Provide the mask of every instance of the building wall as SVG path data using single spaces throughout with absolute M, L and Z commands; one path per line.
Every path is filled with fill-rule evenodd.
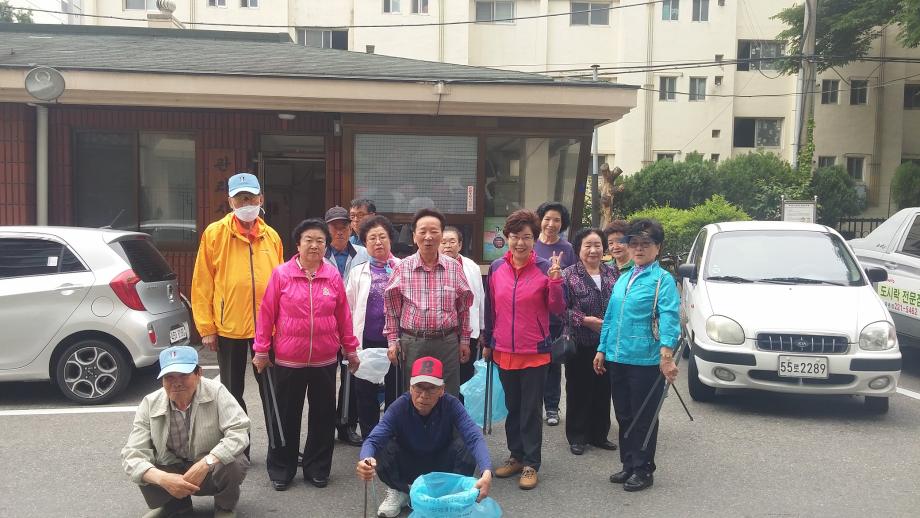
M 35 182 L 35 116 L 34 109 L 25 105 L 0 103 L 0 225 L 19 225 L 36 224 Z

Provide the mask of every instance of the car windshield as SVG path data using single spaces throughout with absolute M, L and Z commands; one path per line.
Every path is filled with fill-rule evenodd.
M 851 255 L 840 238 L 832 234 L 812 231 L 769 231 L 753 230 L 749 231 L 732 231 L 717 233 L 711 239 L 703 276 L 707 280 L 739 283 L 746 282 L 785 284 L 825 284 L 849 286 L 863 285 L 864 281 L 857 262 Z

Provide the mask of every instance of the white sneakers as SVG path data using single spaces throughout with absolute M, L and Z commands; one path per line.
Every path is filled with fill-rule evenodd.
M 386 496 L 383 502 L 379 506 L 377 515 L 381 518 L 397 518 L 401 512 L 402 508 L 408 506 L 409 502 L 409 496 L 405 493 L 388 487 L 386 491 Z

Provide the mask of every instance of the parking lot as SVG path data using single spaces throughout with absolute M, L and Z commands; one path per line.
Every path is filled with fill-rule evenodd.
M 687 395 L 684 371 L 678 383 L 696 420 L 689 423 L 675 397 L 667 399 L 662 416 L 655 487 L 640 493 L 626 493 L 606 480 L 619 466 L 611 453 L 589 448 L 581 458 L 569 454 L 562 426 L 544 429 L 544 461 L 538 489 L 527 493 L 518 489 L 515 480 L 495 480 L 492 493 L 508 516 L 732 516 L 781 517 L 791 516 L 916 516 L 920 500 L 920 350 L 906 350 L 899 394 L 894 396 L 887 416 L 866 415 L 860 398 L 803 396 L 751 392 L 723 395 L 713 404 L 693 403 Z M 114 403 L 102 408 L 70 406 L 49 384 L 5 383 L 0 391 L 0 426 L 5 440 L 0 456 L 0 516 L 33 517 L 139 516 L 147 511 L 139 492 L 122 472 L 119 453 L 131 425 L 134 407 L 145 394 L 157 388 L 155 367 L 137 371 L 128 391 Z M 297 482 L 286 493 L 273 492 L 264 469 L 266 438 L 254 382 L 250 377 L 246 394 L 253 416 L 253 465 L 245 482 L 238 512 L 242 516 L 302 517 L 361 516 L 365 488 L 352 473 L 359 449 L 337 443 L 330 486 L 322 490 Z M 498 425 L 488 439 L 493 461 L 500 462 L 506 455 L 503 428 Z M 212 502 L 210 498 L 195 499 L 196 516 L 211 516 Z M 203 364 L 216 365 L 213 355 L 204 354 Z M 383 499 L 384 486 L 377 484 L 378 498 Z M 217 376 L 217 368 L 208 368 L 205 375 Z

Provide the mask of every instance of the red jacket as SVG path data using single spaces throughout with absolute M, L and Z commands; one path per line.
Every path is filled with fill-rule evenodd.
M 274 269 L 269 280 L 258 316 L 256 334 L 253 347 L 257 357 L 267 357 L 270 349 L 274 350 L 276 364 L 294 368 L 326 366 L 335 363 L 338 350 L 341 346 L 346 354 L 355 352 L 359 342 L 353 333 L 352 320 L 342 280 L 336 268 L 323 261 L 314 278 L 310 280 L 301 269 L 295 257 Z
M 491 264 L 488 277 L 485 340 L 486 345 L 502 352 L 530 354 L 550 352 L 552 340 L 549 329 L 550 313 L 561 315 L 565 310 L 565 304 L 562 278 L 552 280 L 546 275 L 551 263 L 533 253 L 529 263 L 519 270 L 515 270 L 511 261 L 511 252 Z

